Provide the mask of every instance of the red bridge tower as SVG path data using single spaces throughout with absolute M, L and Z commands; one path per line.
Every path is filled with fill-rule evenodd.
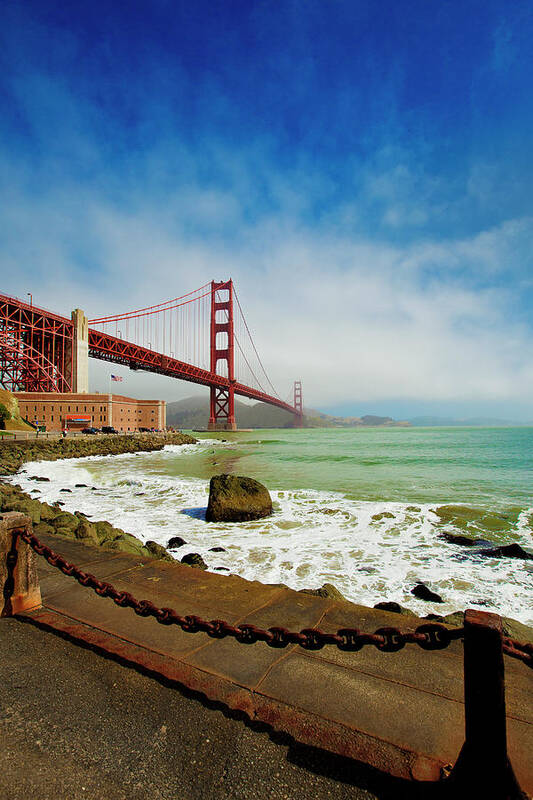
M 299 380 L 294 382 L 294 407 L 296 414 L 294 425 L 296 427 L 303 427 L 303 403 L 302 384 Z
M 231 279 L 225 282 L 211 282 L 211 317 L 210 340 L 210 369 L 213 374 L 225 374 L 217 369 L 219 361 L 225 362 L 226 367 L 225 372 L 229 382 L 227 387 L 210 386 L 210 414 L 208 430 L 236 430 L 236 425 L 234 411 L 234 342 L 233 319 L 233 284 Z

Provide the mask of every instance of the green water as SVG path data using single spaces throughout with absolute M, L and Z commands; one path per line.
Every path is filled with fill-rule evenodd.
M 488 509 L 511 507 L 529 508 L 533 503 L 533 427 L 501 428 L 406 428 L 263 430 L 249 433 L 193 434 L 200 439 L 219 439 L 211 452 L 187 458 L 187 473 L 203 479 L 222 472 L 250 475 L 276 489 L 310 489 L 340 492 L 348 497 L 359 500 L 413 503 L 465 503 Z

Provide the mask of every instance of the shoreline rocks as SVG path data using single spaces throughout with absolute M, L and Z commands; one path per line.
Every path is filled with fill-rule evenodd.
M 4 483 L 0 478 L 0 511 L 17 511 L 28 515 L 32 520 L 36 536 L 47 534 L 53 534 L 80 540 L 87 544 L 108 550 L 125 552 L 149 559 L 154 558 L 175 561 L 167 549 L 153 541 L 144 543 L 135 536 L 115 527 L 106 521 L 89 521 L 86 515 L 78 511 L 72 514 L 63 510 L 63 503 L 56 501 L 51 505 L 31 497 L 17 485 Z M 0 474 L 5 476 L 15 474 L 25 462 L 77 458 L 92 455 L 113 455 L 139 451 L 146 452 L 160 450 L 167 444 L 195 443 L 196 439 L 184 434 L 156 434 L 139 436 L 132 435 L 90 439 L 35 440 L 0 442 Z M 46 481 L 50 479 L 33 476 L 31 480 Z M 72 493 L 70 488 L 59 491 Z
M 11 475 L 16 473 L 24 463 L 35 461 L 51 461 L 96 455 L 102 456 L 141 452 L 149 452 L 161 450 L 168 444 L 195 444 L 197 440 L 185 434 L 175 433 L 166 434 L 131 434 L 82 438 L 49 439 L 5 440 L 0 441 L 0 475 Z

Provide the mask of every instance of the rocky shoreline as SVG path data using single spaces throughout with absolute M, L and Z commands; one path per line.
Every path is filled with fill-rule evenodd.
M 80 540 L 86 544 L 100 547 L 111 552 L 122 551 L 144 558 L 152 558 L 176 561 L 168 549 L 153 541 L 143 542 L 133 535 L 113 526 L 107 520 L 95 521 L 80 511 L 70 513 L 62 510 L 60 501 L 50 505 L 29 496 L 19 486 L 2 481 L 2 476 L 14 475 L 26 462 L 64 459 L 162 450 L 165 445 L 195 444 L 197 440 L 187 434 L 175 433 L 158 434 L 120 435 L 52 440 L 0 441 L 0 512 L 15 511 L 27 514 L 31 517 L 36 535 L 47 533 Z M 533 629 L 511 618 L 503 617 L 504 633 L 510 637 L 529 641 L 533 640 Z M 349 601 L 330 583 L 319 588 L 299 590 L 305 593 Z M 458 611 L 442 617 L 434 614 L 429 614 L 424 618 L 455 626 L 462 624 L 462 612 Z M 416 616 L 412 611 L 393 602 L 379 602 L 374 607 L 407 616 Z M 207 569 L 207 566 L 199 554 L 193 553 L 183 558 L 182 562 L 196 568 Z M 47 479 L 35 474 L 36 483 Z M 171 540 L 169 544 L 171 550 L 178 545 Z
M 46 440 L 4 441 L 0 442 L 0 512 L 17 511 L 31 516 L 36 536 L 48 533 L 77 539 L 89 545 L 101 547 L 106 550 L 127 552 L 145 558 L 156 558 L 174 561 L 167 549 L 155 542 L 143 542 L 131 534 L 113 526 L 105 520 L 93 521 L 80 511 L 70 513 L 62 510 L 60 502 L 50 505 L 28 496 L 19 486 L 6 483 L 1 476 L 15 475 L 25 463 L 36 461 L 51 461 L 92 456 L 109 456 L 127 453 L 159 451 L 166 445 L 195 444 L 197 440 L 188 435 L 179 433 L 114 435 Z M 34 475 L 36 483 L 47 479 Z

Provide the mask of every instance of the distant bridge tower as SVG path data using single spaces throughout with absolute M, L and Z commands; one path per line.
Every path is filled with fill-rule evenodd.
M 303 404 L 302 385 L 300 380 L 294 382 L 294 406 L 296 413 L 295 422 L 294 427 L 303 427 Z
M 208 430 L 236 430 L 236 425 L 234 411 L 234 340 L 233 317 L 233 284 L 231 279 L 225 282 L 211 282 L 211 318 L 210 341 L 210 372 L 217 374 L 222 374 L 217 368 L 219 361 L 225 362 L 227 377 L 229 381 L 229 387 L 222 387 L 210 386 L 210 414 Z

